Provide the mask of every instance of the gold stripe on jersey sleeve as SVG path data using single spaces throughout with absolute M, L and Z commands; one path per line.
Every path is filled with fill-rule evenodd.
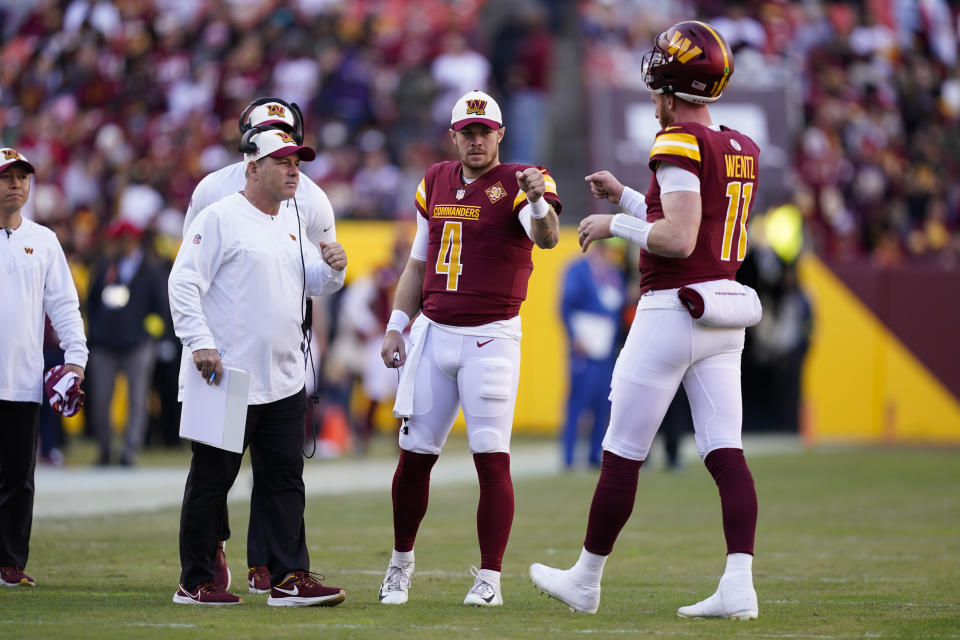
M 526 194 L 521 189 L 517 194 L 513 202 L 513 207 L 514 209 L 524 201 L 526 200 Z
M 675 155 L 688 158 L 698 162 L 702 160 L 696 137 L 692 134 L 678 133 L 666 133 L 658 136 L 655 141 L 650 153 L 651 158 L 659 154 Z
M 424 212 L 426 210 L 425 183 L 425 179 L 424 178 L 420 183 L 417 190 L 416 197 L 416 202 Z
M 699 148 L 696 136 L 688 133 L 662 133 L 656 137 L 654 145 L 666 142 L 687 144 Z
M 558 194 L 557 187 L 556 183 L 551 176 L 544 174 L 545 188 L 546 193 Z

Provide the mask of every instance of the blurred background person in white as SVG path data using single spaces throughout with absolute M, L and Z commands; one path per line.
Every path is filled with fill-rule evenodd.
M 376 267 L 370 274 L 357 278 L 344 291 L 340 311 L 340 337 L 349 344 L 354 345 L 353 354 L 348 361 L 360 379 L 362 394 L 365 402 L 358 415 L 352 416 L 352 423 L 356 437 L 357 452 L 362 455 L 366 452 L 375 429 L 375 421 L 377 410 L 383 403 L 392 402 L 397 390 L 398 376 L 396 371 L 385 367 L 380 353 L 382 340 L 392 309 L 392 302 L 399 279 L 409 256 L 411 245 L 411 230 L 408 225 L 398 224 L 389 261 Z

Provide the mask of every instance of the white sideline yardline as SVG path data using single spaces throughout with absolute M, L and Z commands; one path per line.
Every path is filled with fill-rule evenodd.
M 36 518 L 140 512 L 181 505 L 188 468 L 111 468 L 103 469 L 90 467 L 78 469 L 37 468 L 34 513 Z M 341 460 L 330 461 L 305 461 L 304 480 L 307 496 L 324 495 L 339 495 L 367 491 L 389 491 L 396 465 L 396 459 L 370 460 Z M 539 476 L 557 472 L 558 455 L 554 446 L 514 452 L 511 457 L 514 477 Z M 451 453 L 441 457 L 431 475 L 436 486 L 448 486 L 475 480 L 476 473 L 471 456 Z M 249 501 L 252 479 L 249 469 L 243 469 L 230 492 L 230 502 Z
M 141 512 L 181 505 L 188 468 L 63 468 L 37 467 L 34 512 L 35 518 L 47 518 Z M 304 477 L 307 496 L 345 494 L 368 491 L 389 491 L 396 464 L 395 458 L 374 460 L 364 459 L 305 460 Z M 560 456 L 558 443 L 551 441 L 534 445 L 522 444 L 511 451 L 511 470 L 514 478 L 550 476 L 560 471 Z M 440 457 L 431 476 L 433 486 L 448 486 L 476 482 L 476 472 L 470 453 L 450 450 Z M 748 458 L 801 450 L 801 445 L 796 437 L 761 436 L 744 438 Z M 252 477 L 248 469 L 243 469 L 230 493 L 230 503 L 249 501 Z M 683 456 L 690 461 L 697 460 L 691 438 L 687 438 Z

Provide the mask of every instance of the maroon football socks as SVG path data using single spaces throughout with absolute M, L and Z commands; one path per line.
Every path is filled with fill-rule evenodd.
M 604 449 L 602 456 L 600 475 L 591 505 L 584 547 L 589 552 L 601 555 L 611 554 L 616 539 L 632 513 L 637 489 L 639 471 L 644 461 L 623 458 Z
M 437 455 L 413 453 L 402 449 L 393 480 L 392 487 L 394 531 L 394 550 L 402 552 L 411 551 L 421 522 L 427 510 L 428 505 L 430 473 L 438 457 Z
M 741 449 L 723 448 L 712 451 L 705 459 L 705 465 L 717 484 L 721 502 L 723 526 L 728 554 L 738 553 L 753 554 L 758 507 L 754 481 Z
M 511 529 L 514 515 L 514 494 L 510 471 L 510 457 L 508 453 L 486 453 L 473 455 L 479 479 L 480 495 L 477 512 L 477 525 L 478 537 L 481 554 L 481 569 L 487 569 L 499 572 Z

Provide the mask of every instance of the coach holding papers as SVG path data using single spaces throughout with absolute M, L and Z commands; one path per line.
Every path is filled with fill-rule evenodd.
M 243 447 L 250 445 L 255 484 L 264 487 L 267 498 L 261 505 L 272 586 L 268 604 L 274 606 L 337 605 L 345 598 L 344 590 L 324 586 L 310 574 L 303 517 L 305 500 L 302 449 L 305 411 L 304 367 L 300 350 L 304 296 L 326 294 L 342 288 L 347 258 L 338 242 L 320 243 L 320 251 L 310 242 L 302 242 L 303 229 L 292 198 L 298 185 L 300 160 L 314 160 L 314 150 L 296 144 L 289 134 L 278 130 L 253 131 L 250 139 L 257 151 L 245 154 L 246 182 L 244 190 L 225 197 L 200 212 L 179 252 L 169 278 L 170 303 L 176 334 L 191 352 L 196 371 L 191 373 L 220 384 L 224 365 L 250 373 L 250 389 Z M 228 492 L 239 471 L 242 455 L 193 441 L 191 465 L 183 498 L 179 539 L 182 572 L 174 603 L 213 605 L 239 604 L 242 600 L 214 583 L 214 559 Z

